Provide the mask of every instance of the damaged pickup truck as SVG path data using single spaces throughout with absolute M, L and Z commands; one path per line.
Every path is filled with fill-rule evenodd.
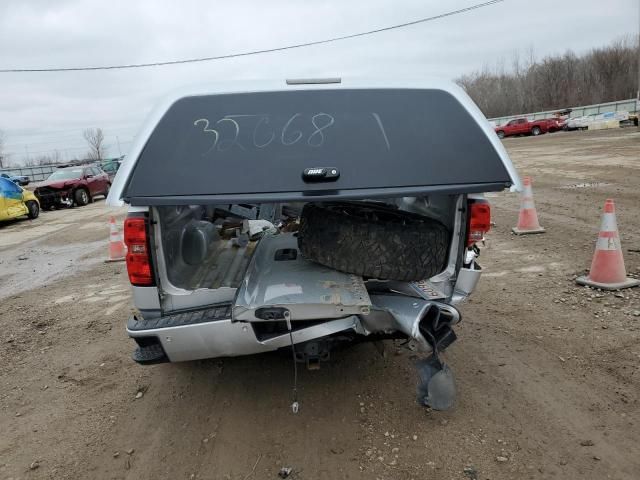
M 285 349 L 292 355 L 294 369 L 299 362 L 316 369 L 335 347 L 356 342 L 401 339 L 424 355 L 416 366 L 418 402 L 438 410 L 452 407 L 456 388 L 450 368 L 444 364 L 440 354 L 456 340 L 454 328 L 462 319 L 457 306 L 473 291 L 481 273 L 478 245 L 490 227 L 490 208 L 481 193 L 521 187 L 518 176 L 503 147 L 483 115 L 463 91 L 453 85 L 421 82 L 362 82 L 328 79 L 211 86 L 180 92 L 164 101 L 148 119 L 114 180 L 108 201 L 109 205 L 129 204 L 124 227 L 127 266 L 137 313 L 128 320 L 127 333 L 138 343 L 132 358 L 142 364 L 243 355 Z

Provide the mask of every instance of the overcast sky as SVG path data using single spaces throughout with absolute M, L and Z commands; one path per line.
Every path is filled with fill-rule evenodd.
M 437 77 L 451 79 L 512 56 L 533 46 L 537 58 L 571 49 L 578 53 L 606 44 L 625 34 L 638 34 L 638 0 L 507 0 L 496 5 L 420 25 L 341 42 L 279 53 L 187 65 L 113 71 L 55 73 L 0 73 L 0 130 L 5 131 L 5 152 L 13 163 L 20 163 L 26 155 L 37 156 L 58 150 L 64 159 L 82 156 L 86 149 L 82 134 L 84 127 L 102 127 L 105 133 L 110 155 L 125 154 L 146 115 L 157 100 L 176 87 L 225 79 L 286 78 L 317 76 L 354 76 Z M 0 68 L 64 67 L 148 62 L 208 56 L 275 47 L 363 31 L 443 13 L 477 3 L 482 0 L 375 0 L 263 1 L 249 0 L 233 2 L 189 0 L 174 1 L 0 0 Z

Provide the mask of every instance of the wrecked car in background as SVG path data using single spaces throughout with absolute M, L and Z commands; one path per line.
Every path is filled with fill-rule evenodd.
M 100 167 L 109 177 L 110 181 L 112 181 L 116 174 L 122 162 L 122 158 L 118 158 L 116 159 L 110 159 L 104 160 L 100 163 Z
M 5 173 L 0 173 L 0 177 L 5 178 L 21 186 L 25 186 L 29 184 L 30 180 L 31 179 L 27 176 L 21 175 L 12 175 Z
M 96 195 L 108 196 L 111 183 L 108 175 L 97 166 L 72 166 L 59 168 L 55 171 L 45 180 L 36 184 L 34 188 L 34 192 L 44 210 L 49 210 L 53 208 L 60 208 L 69 207 L 74 205 L 81 206 L 88 205 Z
M 317 368 L 337 346 L 370 340 L 405 339 L 424 356 L 417 366 L 418 402 L 439 410 L 452 406 L 455 392 L 453 376 L 440 355 L 456 338 L 454 327 L 462 319 L 457 307 L 474 289 L 480 275 L 477 244 L 490 228 L 490 207 L 481 193 L 520 187 L 518 176 L 502 145 L 478 108 L 461 89 L 449 84 L 418 82 L 359 82 L 331 79 L 209 86 L 177 93 L 159 106 L 146 123 L 117 174 L 107 203 L 111 205 L 129 204 L 123 232 L 128 249 L 126 262 L 137 312 L 127 322 L 127 333 L 138 343 L 132 358 L 142 364 L 253 354 L 281 349 L 290 349 L 294 362 Z
M 28 216 L 29 219 L 34 219 L 39 216 L 40 208 L 39 202 L 32 192 L 24 189 L 15 183 L 3 177 L 0 177 L 0 221 L 8 220 L 18 218 L 22 216 Z

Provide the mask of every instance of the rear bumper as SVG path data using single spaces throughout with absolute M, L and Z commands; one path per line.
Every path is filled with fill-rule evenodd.
M 443 349 L 456 338 L 450 328 L 460 321 L 460 313 L 450 304 L 399 295 L 376 295 L 376 308 L 366 315 L 354 315 L 323 321 L 313 320 L 293 321 L 291 337 L 284 321 L 269 321 L 251 322 L 231 321 L 231 304 L 218 304 L 205 309 L 146 320 L 130 317 L 127 326 L 127 333 L 140 345 L 133 358 L 140 363 L 153 363 L 157 360 L 176 362 L 210 358 L 248 355 L 277 350 L 290 345 L 292 338 L 295 345 L 347 332 L 354 336 L 371 337 L 402 335 L 413 340 L 421 351 L 429 353 L 433 346 L 424 338 L 425 333 L 437 341 L 436 345 Z
M 127 333 L 132 338 L 142 340 L 141 344 L 155 337 L 169 361 L 176 362 L 210 358 L 248 355 L 277 350 L 290 344 L 291 340 L 288 333 L 274 336 L 264 339 L 258 338 L 251 324 L 242 322 L 233 322 L 230 317 L 220 313 L 220 309 L 210 309 L 205 311 L 192 312 L 148 321 L 139 320 L 135 317 L 130 318 L 127 325 Z M 294 343 L 300 343 L 347 330 L 352 330 L 358 333 L 365 333 L 357 316 L 351 316 L 301 328 L 295 329 L 292 334 Z

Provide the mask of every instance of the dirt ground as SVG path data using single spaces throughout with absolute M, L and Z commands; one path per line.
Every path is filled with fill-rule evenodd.
M 300 414 L 290 414 L 292 371 L 289 359 L 278 354 L 141 367 L 130 360 L 133 343 L 125 337 L 124 325 L 131 308 L 124 263 L 105 263 L 110 213 L 122 220 L 124 212 L 106 210 L 102 199 L 87 207 L 44 214 L 34 222 L 26 220 L 0 226 L 0 479 L 274 479 L 282 466 L 292 467 L 294 479 L 640 479 L 640 289 L 606 293 L 577 286 L 573 279 L 589 267 L 605 198 L 614 198 L 628 273 L 640 277 L 640 133 L 634 127 L 615 131 L 562 133 L 504 141 L 520 173 L 533 176 L 535 199 L 544 235 L 517 237 L 510 234 L 518 213 L 519 197 L 508 192 L 491 195 L 495 224 L 480 259 L 485 271 L 477 292 L 462 308 L 464 320 L 458 329 L 459 340 L 445 354 L 457 377 L 458 403 L 451 412 L 431 412 L 415 404 L 414 354 L 388 341 L 384 357 L 369 343 L 336 353 L 319 371 L 300 371 Z

